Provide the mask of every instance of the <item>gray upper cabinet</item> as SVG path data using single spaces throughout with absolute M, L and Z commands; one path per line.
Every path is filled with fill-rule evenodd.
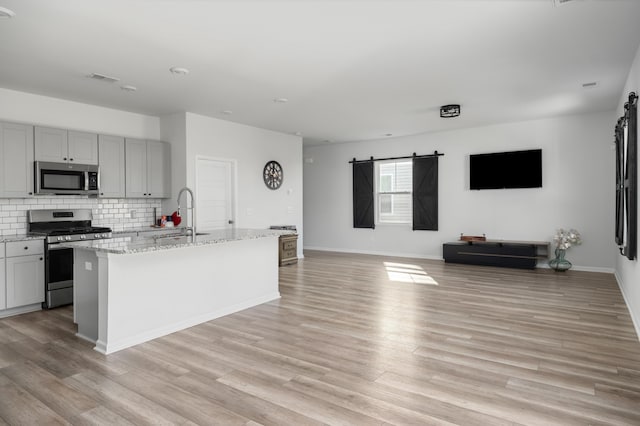
M 68 131 L 68 155 L 69 160 L 75 163 L 84 164 L 98 165 L 98 135 L 92 133 L 73 131 Z
M 64 129 L 49 128 L 43 127 L 35 127 L 35 158 L 37 161 L 60 162 L 70 162 L 82 164 L 98 165 L 98 146 L 97 135 L 92 133 L 73 131 L 68 131 Z
M 164 142 L 152 141 L 147 141 L 147 182 L 148 196 L 155 198 L 168 198 L 171 196 L 170 187 L 171 178 L 170 173 L 171 169 L 170 164 L 170 145 Z
M 33 163 L 34 159 L 33 136 L 33 126 L 20 124 L 6 123 L 0 122 L 0 197 L 8 198 L 12 197 L 21 198 L 29 197 L 33 195 L 33 176 L 34 172 Z
M 98 154 L 100 170 L 100 197 L 107 198 L 125 198 L 125 142 L 123 137 L 99 135 L 98 140 Z
M 126 198 L 138 198 L 147 197 L 147 163 L 146 140 L 131 139 L 127 138 L 125 143 L 126 153 L 125 157 L 126 167 Z
M 170 197 L 170 145 L 164 142 L 135 139 L 126 139 L 125 145 L 126 151 L 126 198 L 166 198 Z
M 68 139 L 67 130 L 39 127 L 35 127 L 35 160 L 39 161 L 58 162 L 67 162 L 68 158 Z

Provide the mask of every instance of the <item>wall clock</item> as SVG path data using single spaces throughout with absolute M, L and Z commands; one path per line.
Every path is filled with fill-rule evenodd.
M 281 165 L 276 161 L 270 161 L 266 163 L 263 172 L 263 179 L 266 186 L 270 189 L 274 190 L 279 189 L 283 181 L 283 170 Z

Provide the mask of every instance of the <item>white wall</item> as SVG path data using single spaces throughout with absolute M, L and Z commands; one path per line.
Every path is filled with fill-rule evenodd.
M 632 261 L 620 255 L 616 249 L 615 260 L 616 260 L 615 269 L 616 277 L 624 296 L 632 317 L 638 335 L 640 336 L 640 266 L 637 259 Z M 629 92 L 640 93 L 640 48 L 639 48 L 628 77 L 617 111 L 616 118 L 623 115 L 623 104 L 628 101 L 628 96 Z M 638 222 L 638 216 L 634 219 Z M 612 123 L 612 130 L 615 123 Z
M 169 214 L 176 210 L 177 204 L 175 200 L 180 189 L 187 186 L 187 172 L 186 168 L 187 164 L 186 155 L 187 148 L 186 119 L 186 113 L 182 112 L 171 115 L 162 116 L 160 120 L 160 136 L 161 140 L 169 142 L 171 146 L 171 194 L 171 198 L 163 201 L 163 212 Z
M 307 147 L 304 151 L 304 198 L 305 248 L 408 256 L 441 259 L 443 242 L 458 240 L 460 233 L 476 235 L 485 234 L 490 239 L 536 240 L 549 241 L 558 227 L 574 227 L 583 234 L 584 244 L 570 249 L 566 256 L 579 269 L 611 272 L 614 266 L 613 241 L 614 157 L 612 134 L 614 114 L 609 112 L 515 123 L 373 141 Z M 352 228 L 352 169 L 348 161 L 353 158 L 364 159 L 431 153 L 436 150 L 445 154 L 439 161 L 439 231 L 412 231 L 410 225 L 377 225 L 375 230 Z M 543 188 L 471 191 L 468 182 L 468 154 L 542 148 L 543 156 Z
M 55 127 L 121 136 L 152 139 L 159 139 L 160 133 L 159 117 L 144 115 L 49 97 L 0 88 L 0 120 Z
M 190 113 L 185 113 L 186 151 L 186 185 L 195 189 L 195 162 L 197 156 L 235 160 L 237 164 L 236 177 L 237 208 L 236 215 L 236 226 L 240 228 L 266 228 L 272 225 L 296 225 L 299 235 L 299 256 L 302 256 L 303 237 L 302 204 L 302 141 L 300 137 L 262 129 Z M 275 191 L 267 188 L 263 182 L 262 174 L 264 165 L 271 160 L 276 160 L 283 166 L 284 180 L 281 188 Z M 173 188 L 183 186 L 181 172 L 175 164 L 173 178 Z M 181 135 L 166 135 L 166 140 L 182 149 Z M 166 210 L 175 209 L 175 200 L 167 200 L 162 207 Z M 169 119 L 177 126 L 181 126 L 180 119 L 173 116 Z M 165 136 L 165 124 L 161 125 Z

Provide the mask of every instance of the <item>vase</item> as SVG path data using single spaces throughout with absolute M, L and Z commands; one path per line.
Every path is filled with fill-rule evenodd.
M 571 268 L 572 266 L 571 262 L 565 259 L 566 249 L 555 248 L 555 258 L 548 262 L 550 267 L 556 271 L 563 272 Z

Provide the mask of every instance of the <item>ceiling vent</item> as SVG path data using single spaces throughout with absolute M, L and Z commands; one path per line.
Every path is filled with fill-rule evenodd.
M 101 74 L 95 73 L 93 73 L 87 76 L 87 77 L 91 79 L 108 83 L 114 83 L 120 81 L 120 79 L 118 78 L 108 76 Z
M 555 6 L 558 7 L 573 1 L 575 0 L 552 0 Z

